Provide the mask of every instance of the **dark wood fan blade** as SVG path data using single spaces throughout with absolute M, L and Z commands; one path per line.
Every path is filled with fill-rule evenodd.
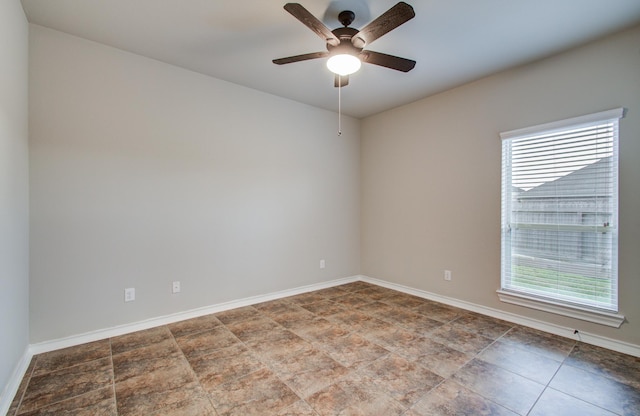
M 272 60 L 273 63 L 279 65 L 286 64 L 303 61 L 312 59 L 321 58 L 328 56 L 330 52 L 325 51 L 321 52 L 316 52 L 287 57 Z
M 366 50 L 361 52 L 359 56 L 362 61 L 368 63 L 404 72 L 407 72 L 411 70 L 415 67 L 416 62 L 408 59 L 373 51 Z
M 352 42 L 354 46 L 361 48 L 371 43 L 380 37 L 401 25 L 414 17 L 415 13 L 412 6 L 404 2 L 399 2 L 380 16 L 360 30 L 357 34 L 352 37 Z
M 296 3 L 286 3 L 284 9 L 309 28 L 326 42 L 333 46 L 337 46 L 340 42 L 338 38 L 319 20 L 300 4 Z
M 348 85 L 349 81 L 349 75 L 341 76 L 337 74 L 336 74 L 334 78 L 334 87 L 343 87 Z

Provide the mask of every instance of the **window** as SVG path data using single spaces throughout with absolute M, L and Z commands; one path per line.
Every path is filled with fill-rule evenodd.
M 623 115 L 622 108 L 563 121 L 502 133 L 502 217 L 501 224 L 502 246 L 500 299 L 505 301 L 611 325 L 619 326 L 624 318 L 617 314 L 617 281 L 618 145 L 618 121 Z

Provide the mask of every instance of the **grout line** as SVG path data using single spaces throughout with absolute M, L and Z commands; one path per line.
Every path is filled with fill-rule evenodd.
M 112 381 L 113 397 L 116 414 L 116 416 L 119 414 L 117 397 L 116 390 L 116 389 L 115 366 L 113 360 L 113 356 L 112 339 L 110 338 L 108 339 L 109 343 L 110 358 L 111 364 L 112 376 L 113 383 Z
M 216 414 L 218 413 L 215 407 L 211 396 L 207 390 L 203 386 L 200 378 L 195 371 L 193 367 L 186 356 L 184 352 L 178 343 L 174 333 L 170 329 L 168 325 L 165 325 L 170 334 L 174 344 L 180 353 L 182 359 L 186 364 L 195 380 L 202 391 L 206 396 L 207 400 Z M 203 333 L 212 328 L 209 328 L 204 330 L 191 333 L 184 335 L 186 336 Z M 196 317 L 192 319 L 197 319 Z
M 536 406 L 545 392 L 546 392 L 549 387 L 550 383 L 552 382 L 556 375 L 559 371 L 563 364 L 561 363 L 556 370 L 553 375 L 546 384 L 543 389 L 539 396 L 536 399 L 527 413 L 528 416 L 531 412 Z

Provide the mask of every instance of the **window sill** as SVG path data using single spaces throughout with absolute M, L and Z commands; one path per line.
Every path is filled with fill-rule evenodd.
M 612 327 L 619 328 L 626 318 L 622 315 L 609 312 L 571 306 L 565 304 L 557 303 L 518 293 L 501 290 L 497 290 L 499 298 L 502 302 L 513 304 L 560 315 L 582 320 Z

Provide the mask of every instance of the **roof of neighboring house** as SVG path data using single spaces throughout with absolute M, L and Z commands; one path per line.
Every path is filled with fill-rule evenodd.
M 612 162 L 612 156 L 604 158 L 553 181 L 547 182 L 529 190 L 519 194 L 518 198 L 539 198 L 556 197 L 560 195 L 564 197 L 583 197 L 606 196 L 611 194 L 611 185 L 610 181 L 607 177 L 610 171 L 610 166 Z M 596 175 L 602 175 L 603 180 L 593 182 L 592 178 Z

